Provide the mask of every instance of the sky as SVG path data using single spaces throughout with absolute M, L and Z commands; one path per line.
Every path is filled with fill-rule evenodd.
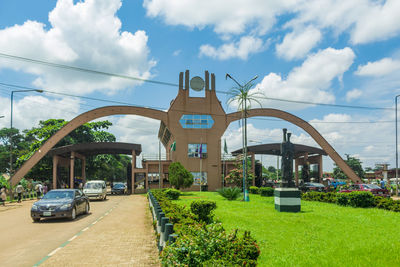
M 227 72 L 242 85 L 258 75 L 250 92 L 261 94 L 258 100 L 263 108 L 277 108 L 293 114 L 307 121 L 320 132 L 343 158 L 346 154 L 359 158 L 365 167 L 373 167 L 380 163 L 388 163 L 395 168 L 395 96 L 400 93 L 400 1 L 396 0 L 148 0 L 141 1 L 101 0 L 74 1 L 70 0 L 43 0 L 39 1 L 21 0 L 0 0 L 0 116 L 0 127 L 10 127 L 10 100 L 12 90 L 39 89 L 45 92 L 14 92 L 13 109 L 13 127 L 23 130 L 38 126 L 39 121 L 53 118 L 70 120 L 82 113 L 98 107 L 120 104 L 142 106 L 165 110 L 176 96 L 179 73 L 189 69 L 191 76 L 204 76 L 204 71 L 215 73 L 217 95 L 227 113 L 236 111 L 237 105 L 227 105 L 229 95 L 225 93 L 237 84 L 225 77 Z M 159 121 L 137 116 L 121 116 L 102 117 L 114 124 L 110 129 L 119 142 L 141 143 L 144 157 L 157 156 Z M 248 133 L 249 145 L 282 142 L 282 127 L 292 133 L 292 143 L 318 146 L 306 132 L 294 125 L 278 119 L 257 117 L 248 119 Z M 241 148 L 241 127 L 237 121 L 229 126 L 222 139 L 226 139 L 229 152 Z M 53 64 L 69 66 L 160 82 L 154 83 L 57 67 Z M 263 165 L 276 165 L 276 156 L 263 155 Z M 324 171 L 332 171 L 334 166 L 330 157 L 324 157 Z M 51 64 L 37 64 L 28 59 L 45 62 Z M 252 103 L 252 108 L 259 108 L 258 103 Z

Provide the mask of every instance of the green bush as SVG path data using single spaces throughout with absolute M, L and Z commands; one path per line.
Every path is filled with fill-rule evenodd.
M 180 236 L 173 244 L 169 244 L 161 253 L 162 265 L 165 266 L 256 266 L 260 251 L 256 241 L 251 237 L 249 232 L 245 232 L 243 236 L 239 236 L 237 230 L 228 235 L 221 224 L 211 224 L 204 226 L 196 226 L 186 227 L 181 231 Z
M 301 197 L 303 200 L 314 201 L 324 202 L 331 203 L 336 203 L 337 193 L 335 192 L 330 192 L 326 193 L 322 192 L 308 191 L 310 192 L 303 193 Z
M 193 175 L 187 170 L 185 168 L 180 162 L 174 162 L 170 164 L 169 169 L 169 183 L 175 187 L 176 189 L 185 188 L 192 186 L 193 182 Z
M 171 200 L 175 200 L 179 199 L 180 194 L 181 196 L 181 191 L 180 191 L 176 189 L 168 189 L 164 191 L 163 191 L 166 197 Z
M 336 203 L 339 205 L 343 206 L 347 206 L 349 203 L 349 194 L 347 193 L 338 193 L 336 199 Z
M 349 205 L 353 207 L 358 207 L 365 208 L 372 207 L 375 205 L 374 198 L 373 194 L 371 192 L 363 191 L 354 191 L 350 193 L 349 194 Z
M 258 187 L 254 186 L 250 186 L 249 189 L 250 193 L 255 194 L 259 194 L 260 192 Z
M 381 197 L 379 196 L 375 196 L 374 199 L 374 203 L 377 208 L 388 210 L 396 212 L 400 212 L 400 201 L 398 200 L 394 200 L 390 198 Z
M 274 194 L 274 188 L 270 187 L 262 187 L 260 188 L 259 188 L 261 196 L 273 196 Z
M 197 200 L 192 202 L 190 206 L 192 213 L 196 215 L 197 220 L 200 222 L 204 222 L 208 224 L 208 223 L 212 222 L 213 216 L 212 211 L 217 208 L 216 207 L 216 203 L 215 201 L 203 200 Z
M 240 189 L 237 187 L 226 187 L 222 188 L 217 190 L 217 191 L 220 195 L 229 200 L 236 200 L 241 194 L 241 189 Z

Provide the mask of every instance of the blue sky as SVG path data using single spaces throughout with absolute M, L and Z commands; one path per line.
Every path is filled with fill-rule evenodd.
M 400 2 L 395 0 L 388 1 L 372 0 L 337 1 L 331 0 L 269 0 L 213 0 L 156 0 L 134 1 L 104 0 L 77 1 L 67 0 L 47 0 L 35 1 L 23 0 L 5 1 L 0 2 L 0 53 L 10 55 L 176 84 L 180 72 L 189 69 L 192 76 L 202 76 L 205 70 L 215 73 L 217 90 L 223 92 L 235 85 L 231 80 L 224 80 L 227 72 L 243 83 L 258 75 L 253 91 L 263 93 L 262 106 L 282 109 L 296 115 L 309 122 L 328 140 L 341 156 L 349 154 L 360 158 L 365 167 L 385 162 L 395 165 L 394 96 L 400 94 L 400 16 Z M 36 127 L 39 121 L 51 118 L 72 119 L 81 113 L 110 103 L 65 96 L 56 93 L 83 96 L 166 109 L 178 90 L 174 87 L 90 74 L 29 63 L 0 57 L 0 111 L 5 117 L 0 120 L 0 127 L 10 127 L 10 93 L 17 88 L 5 84 L 44 89 L 45 93 L 14 93 L 13 125 L 21 130 Z M 104 117 L 113 123 L 112 131 L 121 142 L 141 143 L 145 156 L 157 153 L 158 144 L 157 137 L 159 121 L 133 116 Z M 271 118 L 267 119 L 249 119 L 249 140 L 266 143 L 281 142 L 281 129 L 287 127 L 293 134 L 292 142 L 310 145 L 317 145 L 308 134 L 291 124 Z M 224 134 L 230 151 L 241 147 L 240 127 L 234 122 Z M 266 99 L 269 98 L 328 104 L 371 107 L 367 109 L 304 104 Z M 227 94 L 218 93 L 227 113 L 234 111 L 236 106 L 226 106 Z M 263 156 L 264 165 L 275 165 L 276 158 Z M 327 156 L 324 160 L 324 169 L 330 171 L 333 165 Z

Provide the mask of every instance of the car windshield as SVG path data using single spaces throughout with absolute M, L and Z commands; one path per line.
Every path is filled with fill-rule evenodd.
M 369 189 L 380 189 L 380 187 L 376 185 L 372 184 L 366 184 L 363 186 Z
M 123 184 L 116 184 L 115 183 L 114 188 L 119 189 L 119 188 L 123 188 L 126 186 Z
M 42 199 L 73 199 L 74 193 L 73 191 L 50 191 L 42 197 L 44 198 Z
M 86 183 L 84 187 L 86 189 L 100 189 L 102 188 L 102 184 L 100 183 Z
M 318 187 L 324 187 L 324 185 L 319 183 L 309 183 L 309 186 Z

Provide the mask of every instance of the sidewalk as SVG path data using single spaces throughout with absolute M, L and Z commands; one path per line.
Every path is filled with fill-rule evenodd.
M 147 200 L 145 196 L 141 195 L 130 195 L 101 217 L 95 221 L 88 227 L 82 230 L 80 234 L 70 239 L 52 252 L 50 257 L 41 262 L 40 266 L 160 266 L 157 247 Z

